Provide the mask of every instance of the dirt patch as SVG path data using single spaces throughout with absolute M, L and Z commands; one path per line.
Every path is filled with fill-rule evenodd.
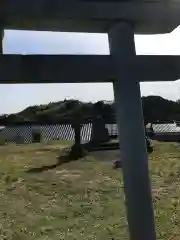
M 61 178 L 77 178 L 81 176 L 80 173 L 80 171 L 71 171 L 73 172 L 65 170 L 60 170 L 62 171 L 56 171 L 57 174 L 61 174 Z
M 113 161 L 121 159 L 120 158 L 120 150 L 118 149 L 114 150 L 110 150 L 98 151 L 91 152 L 90 155 L 91 156 L 96 159 L 99 160 Z

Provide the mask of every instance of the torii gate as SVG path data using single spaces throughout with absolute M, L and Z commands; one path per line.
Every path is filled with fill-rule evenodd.
M 134 41 L 134 33 L 149 34 L 170 32 L 180 24 L 180 4 L 178 0 L 138 0 L 134 1 L 112 0 L 9 0 L 3 0 L 1 4 L 1 16 L 0 14 L 2 34 L 4 29 L 15 29 L 34 30 L 86 32 L 108 32 L 110 48 L 110 56 L 38 56 L 2 55 L 0 61 L 0 83 L 52 83 L 83 82 L 113 82 L 120 142 L 123 165 L 124 186 L 126 198 L 127 214 L 130 236 L 130 240 L 155 240 L 156 238 L 150 184 L 148 170 L 148 158 L 145 144 L 143 119 L 139 81 L 160 81 L 175 80 L 180 77 L 180 61 L 179 57 L 171 56 L 136 56 Z

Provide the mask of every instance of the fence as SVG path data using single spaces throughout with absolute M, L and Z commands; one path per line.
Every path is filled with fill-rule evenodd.
M 31 143 L 33 140 L 33 131 L 34 129 L 38 129 L 40 133 L 40 135 L 41 141 L 62 140 L 74 140 L 74 131 L 71 126 L 70 124 L 59 124 L 33 125 L 27 124 L 29 125 L 22 125 L 12 126 L 0 127 L 0 143 L 9 142 L 15 143 L 19 141 L 20 138 L 21 143 Z M 154 133 L 155 133 L 154 139 L 159 140 L 176 140 L 180 141 L 180 127 L 175 124 L 153 124 Z M 92 124 L 90 123 L 88 124 L 84 124 L 82 125 L 81 134 L 81 138 L 82 142 L 87 142 L 90 140 L 91 136 Z M 110 136 L 116 136 L 118 135 L 117 124 L 106 124 L 106 126 L 108 130 Z
M 0 141 L 13 142 L 13 143 L 17 142 L 17 139 L 20 138 L 22 143 L 31 143 L 33 139 L 32 133 L 33 134 L 33 129 L 38 129 L 40 133 L 41 141 L 60 140 L 74 140 L 74 131 L 69 123 L 64 125 L 64 124 L 60 125 L 56 124 L 54 124 L 49 125 L 40 125 L 32 126 L 34 125 L 14 126 L 7 126 L 3 128 L 1 128 L 0 133 Z M 92 124 L 90 123 L 88 124 L 83 124 L 81 131 L 81 136 L 82 142 L 87 142 L 89 141 L 91 136 Z M 117 125 L 115 124 L 106 124 L 106 126 L 108 130 L 110 136 L 117 135 Z

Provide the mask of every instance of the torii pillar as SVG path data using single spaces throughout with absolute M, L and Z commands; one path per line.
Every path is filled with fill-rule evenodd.
M 4 34 L 4 30 L 0 25 L 0 54 L 4 53 L 3 52 L 3 42 Z
M 141 98 L 140 87 L 139 81 L 136 79 L 136 75 L 133 69 L 135 69 L 135 61 L 136 55 L 135 50 L 133 25 L 129 22 L 122 22 L 116 24 L 108 33 L 109 38 L 110 52 L 117 78 L 113 83 L 116 109 L 117 113 L 117 120 L 122 160 L 122 164 L 124 183 L 124 189 L 126 198 L 127 218 L 129 226 L 130 238 L 132 240 L 156 240 L 154 218 L 151 192 L 148 168 L 148 157 L 146 147 Z

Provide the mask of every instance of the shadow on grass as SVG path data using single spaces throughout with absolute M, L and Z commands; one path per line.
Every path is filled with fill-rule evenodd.
M 57 159 L 57 163 L 50 165 L 44 165 L 40 167 L 34 168 L 32 168 L 26 171 L 26 173 L 39 173 L 50 170 L 54 169 L 62 165 L 70 162 L 71 161 L 73 160 L 71 159 L 70 159 L 68 155 L 64 155 L 66 156 L 58 156 Z
M 26 171 L 28 173 L 39 173 L 53 169 L 54 169 L 64 164 L 68 163 L 72 161 L 77 161 L 75 160 L 81 159 L 87 155 L 87 153 L 82 147 L 78 148 L 74 145 L 70 148 L 67 148 L 63 150 L 63 151 L 58 154 L 57 159 L 57 163 L 56 163 L 52 165 L 44 165 L 40 167 L 36 168 L 32 168 Z

